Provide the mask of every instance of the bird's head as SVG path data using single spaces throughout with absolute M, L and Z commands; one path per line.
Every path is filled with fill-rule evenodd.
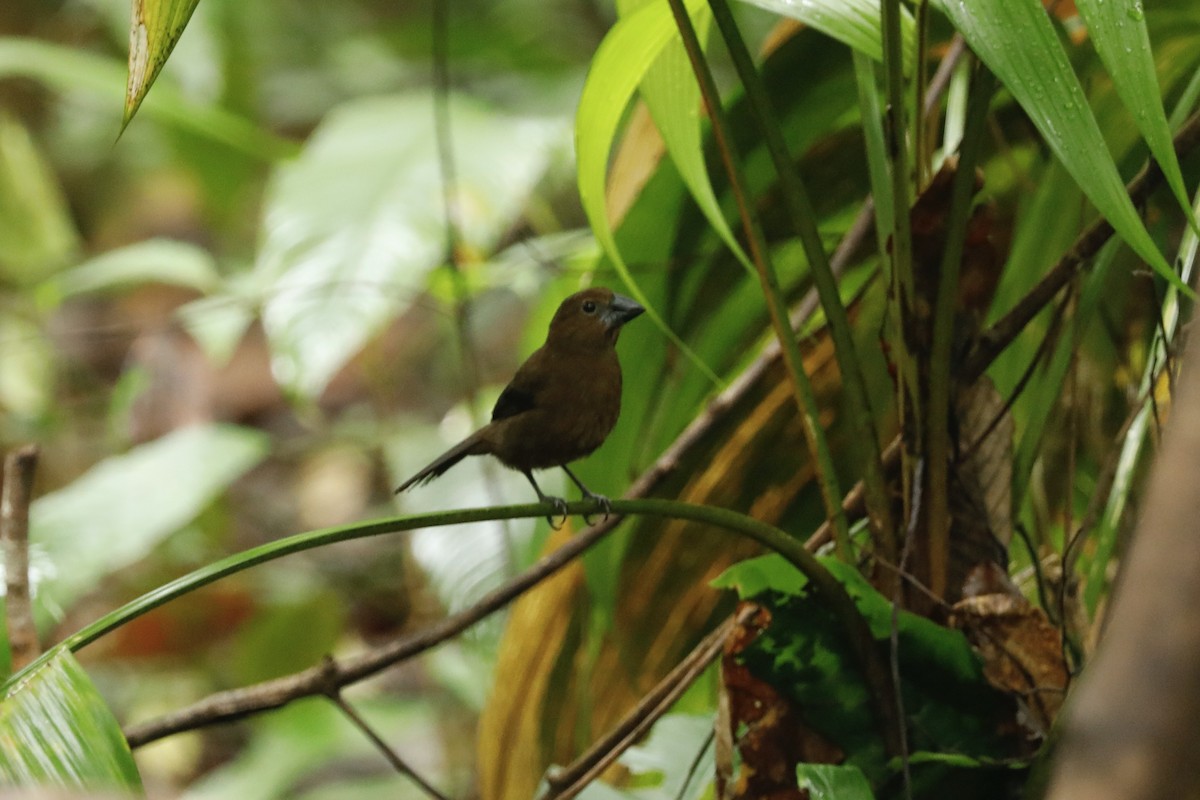
M 644 308 L 634 300 L 602 287 L 595 287 L 571 295 L 562 302 L 551 321 L 547 342 L 554 345 L 576 349 L 596 349 L 615 345 L 621 326 L 643 313 Z

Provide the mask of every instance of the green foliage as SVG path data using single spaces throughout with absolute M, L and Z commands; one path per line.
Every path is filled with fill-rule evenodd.
M 697 417 L 716 388 L 735 383 L 770 331 L 761 292 L 748 267 L 729 189 L 666 3 L 623 3 L 611 30 L 604 10 L 522 0 L 450 6 L 450 140 L 439 141 L 427 75 L 432 33 L 421 7 L 202 3 L 181 41 L 196 0 L 135 2 L 133 71 L 123 80 L 124 19 L 106 26 L 70 8 L 25 26 L 55 39 L 0 37 L 0 344 L 0 410 L 5 440 L 36 437 L 47 445 L 49 469 L 33 514 L 34 580 L 43 623 L 65 611 L 75 626 L 83 595 L 115 611 L 66 640 L 75 648 L 205 584 L 281 556 L 417 524 L 387 519 L 361 526 L 309 521 L 297 508 L 340 509 L 306 473 L 330 441 L 362 454 L 345 520 L 386 515 L 395 472 L 494 396 L 515 350 L 535 347 L 559 298 L 587 281 L 626 285 L 658 323 L 622 337 L 626 397 L 620 428 L 578 472 L 588 484 L 615 497 Z M 832 248 L 873 188 L 877 196 L 875 253 L 853 260 L 838 289 L 854 303 L 855 336 L 877 419 L 848 421 L 834 378 L 821 386 L 839 480 L 861 479 L 861 437 L 892 435 L 893 384 L 878 346 L 887 298 L 890 209 L 880 77 L 917 79 L 956 30 L 1001 82 L 981 157 L 985 200 L 997 210 L 994 240 L 1011 244 L 989 320 L 1013 308 L 1076 240 L 1097 209 L 1120 233 L 1057 302 L 1037 317 L 989 370 L 1016 419 L 1013 503 L 1038 553 L 1072 569 L 1089 615 L 1102 605 L 1155 427 L 1154 404 L 1197 239 L 1180 235 L 1196 160 L 1175 161 L 1168 126 L 1187 118 L 1200 91 L 1198 6 L 1189 0 L 1140 5 L 1078 0 L 1089 44 L 1071 45 L 1038 0 L 936 1 L 924 31 L 900 3 L 901 69 L 883 63 L 879 1 L 753 2 L 737 11 L 752 52 L 779 15 L 806 26 L 762 56 L 760 71 L 794 164 L 812 190 L 820 239 Z M 1024 767 L 994 725 L 1008 703 L 987 686 L 963 636 L 893 606 L 852 568 L 826 561 L 863 613 L 884 656 L 895 632 L 910 739 L 909 767 L 916 796 L 989 796 L 1022 780 Z M 771 604 L 776 622 L 745 659 L 795 699 L 812 725 L 847 750 L 847 766 L 802 765 L 797 777 L 818 798 L 900 797 L 901 763 L 886 758 L 855 659 L 836 620 L 796 571 L 769 557 L 742 563 L 716 583 Z M 704 441 L 658 488 L 807 533 L 824 518 L 783 415 L 764 412 L 769 385 L 716 418 Z M 140 661 L 113 671 L 209 690 L 303 668 L 322 654 L 369 639 L 372 614 L 323 583 L 337 550 L 321 551 L 287 587 L 229 632 L 232 669 L 218 678 Z M 396 780 L 318 780 L 330 753 L 362 759 L 367 750 L 323 705 L 311 703 L 253 723 L 248 747 L 196 787 L 196 796 L 394 797 Z M 606 634 L 620 634 L 630 595 L 656 613 L 677 610 L 625 577 L 666 526 L 642 520 L 613 536 L 586 559 L 587 597 L 523 665 L 562 693 L 590 685 L 571 669 L 600 662 Z M 54 774 L 74 772 L 71 760 L 112 752 L 118 784 L 136 786 L 136 773 L 92 684 L 65 652 L 25 675 L 0 708 L 6 732 L 71 697 L 61 743 L 0 747 L 5 768 L 40 749 L 63 757 Z M 136 397 L 157 378 L 129 342 L 166 329 L 201 348 L 208 382 L 246 407 L 202 409 L 209 422 L 136 444 L 123 428 Z M 467 538 L 445 530 L 437 557 L 418 558 L 431 579 L 396 574 L 382 605 L 407 625 L 428 622 L 431 600 L 455 609 L 536 553 L 491 531 Z M 796 302 L 811 285 L 808 259 L 795 240 L 755 117 L 714 46 L 708 48 L 785 299 Z M 710 721 L 669 716 L 624 762 L 635 778 L 625 790 L 594 784 L 586 796 L 676 797 Z M 489 658 L 448 655 L 425 666 L 457 705 L 475 710 L 487 692 Z M 420 500 L 449 508 L 509 498 L 509 485 L 467 469 Z M 445 722 L 430 706 L 403 700 L 375 707 L 398 738 Z M 1122 186 L 1149 150 L 1172 190 L 1135 209 Z M 608 699 L 546 695 L 582 740 Z M 953 151 L 968 104 L 966 60 L 947 104 L 933 111 Z M 701 581 L 709 552 L 687 546 L 662 574 L 662 585 Z M 632 686 L 651 682 L 656 661 L 633 642 L 617 659 Z M 457 241 L 447 242 L 440 156 L 452 152 Z M 665 147 L 622 136 L 640 96 Z M 1099 521 L 1063 553 L 1093 496 Z M 127 678 L 113 678 L 113 706 L 138 705 Z M 759 424 L 770 431 L 743 464 L 730 444 L 755 438 Z M 681 646 L 706 615 L 671 616 Z M 713 767 L 706 758 L 683 796 L 701 796 Z M 803 343 L 819 355 L 825 337 L 817 312 Z M 113 146 L 144 94 L 166 64 L 141 113 Z M 576 95 L 574 166 L 564 157 Z M 1036 596 L 1034 572 L 1015 572 L 1026 595 Z M 170 309 L 144 324 L 134 312 L 148 306 Z M 703 38 L 709 10 L 688 4 Z M 564 198 L 572 165 L 581 201 Z M 949 151 L 912 154 L 934 168 Z M 1153 283 L 1139 273 L 1139 258 L 1158 271 Z
M 123 790 L 141 793 L 141 781 L 128 746 L 113 715 L 87 674 L 66 648 L 56 648 L 23 673 L 20 680 L 5 683 L 0 715 L 0 785 L 27 788 L 50 786 L 87 791 Z
M 847 764 L 860 769 L 878 789 L 895 777 L 895 767 L 885 755 L 856 658 L 838 622 L 804 578 L 775 554 L 744 562 L 728 570 L 714 585 L 738 589 L 739 596 L 764 604 L 770 611 L 771 623 L 740 657 L 755 673 L 794 701 L 809 725 L 847 752 Z M 978 658 L 963 635 L 905 610 L 894 611 L 891 601 L 872 588 L 857 570 L 836 559 L 824 558 L 823 563 L 844 584 L 867 621 L 881 649 L 889 648 L 894 630 L 905 712 L 909 723 L 911 750 L 993 759 L 1011 757 L 1015 745 L 998 730 L 1011 702 L 986 684 Z
M 238 477 L 264 457 L 268 442 L 260 432 L 229 426 L 197 426 L 185 428 L 124 454 L 106 459 L 67 487 L 39 498 L 30 509 L 31 539 L 44 555 L 50 572 L 43 576 L 39 593 L 43 601 L 66 606 L 102 578 L 145 556 L 158 543 L 191 521 Z

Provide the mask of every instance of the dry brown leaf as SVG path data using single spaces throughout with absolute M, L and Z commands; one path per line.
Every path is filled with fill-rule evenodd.
M 989 594 L 965 599 L 954 605 L 950 621 L 952 626 L 962 630 L 983 658 L 985 676 L 991 685 L 1016 697 L 1025 712 L 1023 722 L 1031 734 L 1042 737 L 1048 732 L 1062 705 L 1069 680 L 1059 630 L 1052 625 L 1043 611 L 1020 596 L 1009 594 Z
M 727 728 L 717 734 L 731 740 L 740 758 L 740 765 L 730 784 L 718 786 L 717 796 L 739 800 L 767 798 L 774 800 L 795 800 L 807 797 L 807 792 L 799 788 L 795 769 L 799 763 L 841 763 L 845 754 L 834 745 L 805 726 L 794 703 L 769 684 L 756 678 L 749 669 L 737 662 L 737 655 L 750 645 L 771 622 L 771 614 L 765 607 L 757 606 L 755 613 L 748 623 L 737 627 L 729 640 L 722 661 L 722 705 L 728 709 Z M 756 607 L 752 602 L 742 606 Z

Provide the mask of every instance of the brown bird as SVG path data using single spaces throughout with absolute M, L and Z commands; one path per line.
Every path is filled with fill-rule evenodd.
M 599 286 L 573 294 L 561 303 L 550 324 L 546 342 L 522 364 L 493 407 L 491 421 L 459 443 L 396 488 L 396 494 L 438 477 L 467 456 L 491 454 L 508 467 L 522 472 L 529 479 L 540 501 L 551 503 L 558 514 L 566 516 L 565 500 L 544 494 L 533 477 L 532 470 L 561 466 L 587 499 L 597 500 L 608 511 L 608 499 L 590 491 L 568 467 L 568 463 L 589 455 L 607 439 L 619 416 L 622 384 L 622 375 L 615 347 L 621 327 L 642 313 L 645 308 L 629 298 Z

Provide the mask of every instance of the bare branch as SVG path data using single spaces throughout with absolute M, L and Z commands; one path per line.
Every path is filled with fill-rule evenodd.
M 0 542 L 3 548 L 3 563 L 5 579 L 5 605 L 13 671 L 17 671 L 35 660 L 41 654 L 32 608 L 29 573 L 28 540 L 29 507 L 31 500 L 33 482 L 38 459 L 38 447 L 29 443 L 12 451 L 6 456 L 2 494 L 0 498 Z

